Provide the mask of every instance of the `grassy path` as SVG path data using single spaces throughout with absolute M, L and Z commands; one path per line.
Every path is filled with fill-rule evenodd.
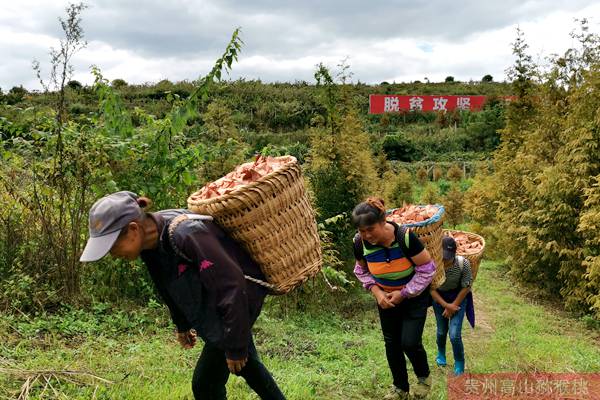
M 105 309 L 105 319 L 98 318 L 90 320 L 85 314 L 75 314 L 52 321 L 28 321 L 6 316 L 0 317 L 0 368 L 34 370 L 87 370 L 116 383 L 112 385 L 83 386 L 61 380 L 53 382 L 54 392 L 49 387 L 43 397 L 35 386 L 29 398 L 127 399 L 192 399 L 189 381 L 201 346 L 186 352 L 176 346 L 162 309 L 142 309 L 132 314 L 115 314 Z M 284 317 L 275 305 L 267 306 L 256 327 L 256 342 L 264 362 L 273 373 L 289 399 L 379 399 L 389 386 L 391 381 L 384 355 L 383 344 L 374 306 L 369 296 L 361 293 L 347 295 L 334 313 L 324 308 L 318 313 L 293 313 Z M 487 261 L 481 268 L 474 289 L 478 325 L 474 331 L 465 323 L 463 333 L 468 371 L 478 373 L 520 371 L 584 372 L 600 372 L 600 340 L 597 334 L 586 329 L 584 324 L 520 296 L 504 276 L 503 266 Z M 0 371 L 0 398 L 11 398 L 20 391 L 24 378 Z M 434 385 L 431 399 L 446 399 L 446 370 L 432 366 Z M 256 399 L 240 378 L 232 377 L 228 384 L 229 399 Z M 435 355 L 435 322 L 431 310 L 425 329 L 424 340 L 431 366 Z M 453 367 L 450 356 L 448 371 Z M 76 334 L 65 335 L 65 330 Z

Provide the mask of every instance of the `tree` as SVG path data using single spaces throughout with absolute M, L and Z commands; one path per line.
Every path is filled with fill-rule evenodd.
M 464 221 L 464 193 L 459 189 L 457 184 L 453 184 L 452 189 L 448 192 L 443 200 L 443 204 L 445 208 L 446 219 L 452 227 L 455 227 Z
M 115 79 L 111 82 L 111 86 L 117 90 L 127 86 L 128 85 L 126 81 L 122 79 L 118 78 L 116 79 Z
M 421 195 L 421 203 L 424 204 L 437 204 L 439 200 L 440 196 L 439 190 L 436 184 L 428 183 L 423 191 Z
M 573 35 L 578 38 L 579 46 L 567 50 L 563 56 L 551 58 L 548 71 L 540 71 L 527 52 L 528 47 L 519 29 L 513 47 L 516 63 L 507 71 L 518 99 L 511 102 L 506 111 L 506 127 L 502 129 L 500 146 L 494 153 L 494 175 L 476 179 L 469 196 L 469 210 L 479 204 L 481 218 L 476 218 L 480 227 L 486 226 L 503 233 L 496 239 L 516 277 L 538 291 L 553 296 L 560 295 L 568 308 L 583 312 L 592 312 L 600 318 L 599 239 L 597 224 L 599 213 L 598 178 L 600 174 L 600 153 L 598 149 L 600 126 L 597 111 L 600 107 L 600 71 L 600 36 L 588 32 L 586 24 L 582 22 L 581 33 Z M 497 224 L 494 228 L 489 220 L 491 210 Z
M 426 168 L 424 167 L 420 167 L 422 168 L 419 168 L 416 174 L 416 177 L 418 181 L 420 184 L 424 184 L 427 181 L 428 177 L 428 173 Z
M 493 82 L 493 78 L 492 75 L 488 74 L 487 74 L 483 76 L 481 82 L 484 83 L 489 83 Z
M 58 98 L 56 104 L 58 128 L 56 133 L 59 138 L 57 144 L 60 150 L 61 142 L 60 138 L 62 125 L 66 120 L 66 109 L 65 86 L 72 76 L 74 71 L 71 61 L 73 56 L 79 51 L 87 46 L 87 42 L 84 39 L 84 33 L 81 23 L 81 13 L 88 7 L 84 3 L 70 4 L 66 9 L 67 19 L 58 18 L 65 37 L 60 40 L 60 49 L 50 48 L 51 65 L 49 82 L 46 82 L 42 77 L 41 67 L 39 61 L 33 60 L 32 65 L 40 83 L 46 92 L 53 90 L 58 92 Z
M 396 134 L 392 135 L 386 135 L 382 143 L 382 147 L 389 159 L 393 160 L 397 160 L 410 162 L 418 158 L 417 150 L 414 144 L 403 134 Z
M 447 174 L 447 178 L 451 181 L 457 182 L 460 181 L 463 177 L 463 171 L 458 165 L 454 164 L 448 169 Z
M 20 103 L 25 97 L 28 93 L 26 89 L 21 86 L 13 86 L 9 91 L 7 95 L 5 96 L 6 98 L 7 103 L 12 105 L 15 104 Z
M 442 175 L 443 177 L 443 172 L 441 168 L 440 167 L 436 165 L 437 166 L 434 166 L 432 174 L 432 179 L 435 183 L 436 182 L 441 179 Z
M 319 99 L 322 104 L 325 124 L 322 128 L 311 128 L 311 144 L 310 163 L 307 171 L 315 196 L 316 203 L 322 219 L 330 218 L 344 212 L 350 213 L 354 206 L 374 191 L 378 180 L 369 136 L 365 130 L 347 87 L 338 85 L 334 81 L 329 71 L 324 65 L 320 64 L 315 74 L 319 91 Z
M 75 80 L 70 80 L 69 82 L 68 80 L 67 87 L 68 87 L 72 90 L 77 91 L 81 90 L 83 86 L 82 85 L 79 81 Z
M 413 202 L 413 194 L 412 183 L 413 179 L 410 173 L 406 170 L 402 170 L 396 173 L 390 170 L 383 175 L 384 185 L 384 197 L 388 206 L 393 207 L 400 207 L 404 204 L 409 204 Z
M 248 150 L 248 146 L 242 140 L 238 130 L 234 123 L 228 106 L 222 101 L 217 100 L 209 104 L 206 111 L 202 116 L 205 124 L 205 134 L 202 139 L 206 146 L 205 159 L 200 168 L 200 176 L 204 182 L 209 182 L 217 179 L 232 171 L 238 164 L 242 163 Z
M 452 76 L 448 76 L 445 78 L 445 82 L 447 83 L 451 83 L 455 81 L 454 77 Z

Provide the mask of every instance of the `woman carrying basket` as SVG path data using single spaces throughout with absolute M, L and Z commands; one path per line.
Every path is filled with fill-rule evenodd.
M 426 352 L 422 343 L 422 335 L 428 308 L 431 304 L 429 286 L 435 273 L 435 264 L 419 239 L 411 232 L 391 221 L 386 221 L 386 211 L 382 200 L 371 197 L 354 208 L 352 216 L 354 224 L 359 231 L 354 240 L 354 251 L 356 262 L 354 272 L 364 287 L 371 292 L 377 301 L 379 314 L 385 345 L 387 359 L 393 378 L 393 388 L 383 399 L 409 399 L 409 385 L 405 354 L 410 361 L 418 380 L 414 393 L 414 398 L 426 398 L 432 385 Z
M 113 257 L 134 260 L 141 257 L 147 268 L 158 292 L 168 307 L 173 321 L 177 328 L 176 336 L 183 348 L 190 349 L 196 344 L 196 333 L 204 340 L 205 344 L 193 374 L 192 387 L 195 399 L 226 399 L 225 385 L 231 373 L 242 376 L 261 399 L 285 399 L 271 375 L 260 361 L 252 339 L 251 328 L 260 313 L 267 291 L 264 287 L 245 279 L 244 275 L 261 280 L 265 279 L 259 267 L 241 247 L 224 233 L 209 217 L 192 214 L 186 210 L 165 210 L 152 213 L 143 212 L 150 201 L 126 190 L 105 196 L 91 207 L 89 215 L 89 239 L 80 260 L 84 262 L 96 261 L 110 252 Z

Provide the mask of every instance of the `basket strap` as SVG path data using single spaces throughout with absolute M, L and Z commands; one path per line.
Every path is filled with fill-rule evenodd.
M 270 290 L 275 294 L 279 294 L 279 290 L 272 284 L 261 280 L 250 276 L 248 275 L 244 275 L 245 279 L 252 282 L 264 287 Z
M 464 268 L 464 265 L 465 257 L 458 255 L 456 257 L 458 261 L 460 268 L 461 272 Z
M 175 243 L 174 236 L 175 231 L 179 224 L 184 221 L 189 220 L 196 220 L 211 221 L 213 220 L 212 216 L 203 215 L 195 214 L 182 214 L 172 219 L 168 229 L 168 235 L 170 244 L 175 253 L 180 257 L 186 261 L 191 263 L 193 261 L 183 253 Z M 268 289 L 275 293 L 279 292 L 273 284 L 266 282 L 248 275 L 244 275 L 245 279 L 255 283 Z

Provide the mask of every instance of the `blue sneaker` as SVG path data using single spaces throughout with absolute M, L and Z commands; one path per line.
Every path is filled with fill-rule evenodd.
M 465 363 L 464 361 L 455 361 L 454 372 L 455 375 L 460 375 L 464 373 L 464 369 Z
M 435 361 L 438 366 L 442 367 L 447 365 L 446 357 L 444 353 L 440 352 L 439 351 Z

